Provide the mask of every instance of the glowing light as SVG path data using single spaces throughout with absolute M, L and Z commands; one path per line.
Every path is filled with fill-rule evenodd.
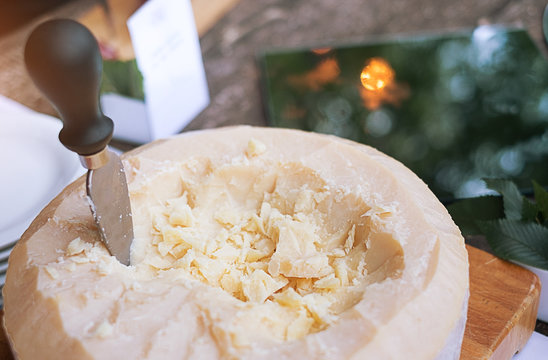
M 290 84 L 297 87 L 301 87 L 316 91 L 320 90 L 325 84 L 331 83 L 336 81 L 340 73 L 340 69 L 336 60 L 332 58 L 327 58 L 319 63 L 315 68 L 302 75 L 297 75 L 289 76 L 287 79 Z
M 388 62 L 381 58 L 371 58 L 368 62 L 363 69 L 361 73 L 361 81 L 363 86 L 368 90 L 378 90 L 383 88 L 394 81 L 395 77 L 395 73 Z
M 370 110 L 378 109 L 382 105 L 386 103 L 398 106 L 404 99 L 408 97 L 410 92 L 408 86 L 404 84 L 397 83 L 395 71 L 385 59 L 376 57 L 369 59 L 362 70 L 360 75 L 361 85 L 359 92 L 365 107 Z

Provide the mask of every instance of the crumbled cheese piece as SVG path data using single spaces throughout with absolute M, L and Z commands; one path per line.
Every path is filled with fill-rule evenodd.
M 236 269 L 230 269 L 227 273 L 223 274 L 220 280 L 220 284 L 221 288 L 229 293 L 235 297 L 239 298 L 243 297 L 242 289 L 241 272 Z
M 326 275 L 332 271 L 328 263 L 328 256 L 317 251 L 314 242 L 315 235 L 313 227 L 308 224 L 293 221 L 289 219 L 285 219 L 285 221 L 278 221 L 273 226 L 277 228 L 279 235 L 276 251 L 273 255 L 269 265 L 269 272 L 274 275 L 282 274 L 289 277 L 297 277 L 304 278 L 321 277 Z
M 307 310 L 303 308 L 299 310 L 297 318 L 287 327 L 286 340 L 293 340 L 298 339 L 304 336 L 310 332 L 310 330 L 314 323 L 314 321 L 308 314 Z
M 112 335 L 114 331 L 114 328 L 107 319 L 98 326 L 95 332 L 95 335 L 100 338 L 106 338 Z
M 336 278 L 334 274 L 330 274 L 330 275 L 320 279 L 314 283 L 314 287 L 318 289 L 335 289 L 340 287 L 341 285 L 341 281 L 337 278 Z
M 355 237 L 355 226 L 354 224 L 348 234 L 347 238 L 344 245 L 344 252 L 347 254 L 349 254 L 350 250 L 354 247 Z
M 187 205 L 183 205 L 170 214 L 169 219 L 169 223 L 172 225 L 177 225 L 187 227 L 192 225 L 194 221 L 190 207 Z
M 255 270 L 251 275 L 242 285 L 244 294 L 249 301 L 259 303 L 263 302 L 275 292 L 284 286 L 290 281 L 283 277 L 276 277 L 275 279 L 262 270 Z
M 54 280 L 59 278 L 59 273 L 57 269 L 49 265 L 48 265 L 44 267 L 49 276 Z
M 186 191 L 180 198 L 172 199 L 167 203 L 168 207 L 168 220 L 170 225 L 177 226 L 181 226 L 185 227 L 192 226 L 194 222 L 194 218 L 190 207 L 188 203 Z
M 252 157 L 257 156 L 263 154 L 266 150 L 266 145 L 259 141 L 253 138 L 249 140 L 248 145 L 246 150 L 246 154 L 248 157 Z
M 195 260 L 196 266 L 201 275 L 206 279 L 208 283 L 214 285 L 218 285 L 220 278 L 224 274 L 226 267 L 223 263 L 211 259 L 206 256 L 197 256 Z
M 339 258 L 336 258 L 333 263 L 333 267 L 335 272 L 334 274 L 337 279 L 339 279 L 341 286 L 347 286 L 349 283 L 349 278 L 348 267 L 346 263 Z
M 317 293 L 312 293 L 304 296 L 303 297 L 304 302 L 307 309 L 311 314 L 315 321 L 320 324 L 327 324 L 333 321 L 333 314 L 330 313 L 329 308 L 332 302 L 327 298 Z
M 67 247 L 66 252 L 68 256 L 73 256 L 79 254 L 83 252 L 90 251 L 93 246 L 93 245 L 89 243 L 84 241 L 80 238 L 78 237 L 71 241 Z
M 71 258 L 72 262 L 78 264 L 83 264 L 88 263 L 92 260 L 89 257 L 79 256 L 75 257 L 73 257 Z
M 277 293 L 273 295 L 274 300 L 284 306 L 297 309 L 305 305 L 303 304 L 302 296 L 297 293 L 293 288 L 290 287 L 285 290 L 281 292 Z

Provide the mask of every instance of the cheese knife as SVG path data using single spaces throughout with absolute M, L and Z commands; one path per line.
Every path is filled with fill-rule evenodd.
M 24 52 L 25 65 L 32 80 L 59 113 L 63 124 L 59 137 L 62 144 L 79 155 L 82 165 L 87 169 L 86 188 L 91 210 L 103 241 L 110 253 L 126 266 L 130 264 L 130 249 L 133 238 L 133 227 L 131 210 L 126 178 L 122 162 L 115 153 L 106 148 L 112 136 L 114 126 L 113 121 L 102 113 L 99 104 L 99 93 L 102 70 L 102 60 L 97 41 L 89 30 L 78 22 L 67 19 L 56 19 L 42 23 L 35 28 L 28 38 Z

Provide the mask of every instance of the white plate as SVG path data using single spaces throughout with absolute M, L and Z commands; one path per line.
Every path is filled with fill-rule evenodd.
M 34 112 L 8 99 L 0 97 L 0 248 L 16 242 L 40 211 L 68 184 L 84 171 L 79 162 L 78 156 L 62 146 L 58 139 L 58 134 L 62 126 L 61 121 L 55 118 Z

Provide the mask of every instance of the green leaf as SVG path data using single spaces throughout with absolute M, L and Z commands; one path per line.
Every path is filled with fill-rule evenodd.
M 504 219 L 499 219 L 488 221 L 478 221 L 478 224 L 496 255 L 504 259 L 517 261 L 525 264 L 543 269 L 548 270 L 548 228 L 535 223 L 525 223 L 520 221 Z
M 539 211 L 537 204 L 533 202 L 526 198 L 524 198 L 523 205 L 522 214 L 522 218 L 521 220 L 525 222 L 536 222 L 538 221 L 538 217 Z
M 136 60 L 123 61 L 113 60 L 103 60 L 103 75 L 101 89 L 101 93 L 110 92 L 137 99 L 144 100 L 143 79 L 142 75 L 139 70 L 137 65 Z
M 503 201 L 501 196 L 481 196 L 483 197 L 469 198 L 460 200 L 446 207 L 447 208 L 454 221 L 459 227 L 463 235 L 477 235 L 481 233 L 476 221 L 480 220 L 484 221 L 488 220 L 492 220 L 504 217 Z
M 537 206 L 538 211 L 543 215 L 544 221 L 548 220 L 548 191 L 546 190 L 540 185 L 537 182 L 533 181 L 534 193 L 535 199 Z
M 487 185 L 487 187 L 498 192 L 503 196 L 504 210 L 507 219 L 512 220 L 520 220 L 522 216 L 523 204 L 523 197 L 519 190 L 515 184 L 509 180 L 501 179 L 484 179 Z

